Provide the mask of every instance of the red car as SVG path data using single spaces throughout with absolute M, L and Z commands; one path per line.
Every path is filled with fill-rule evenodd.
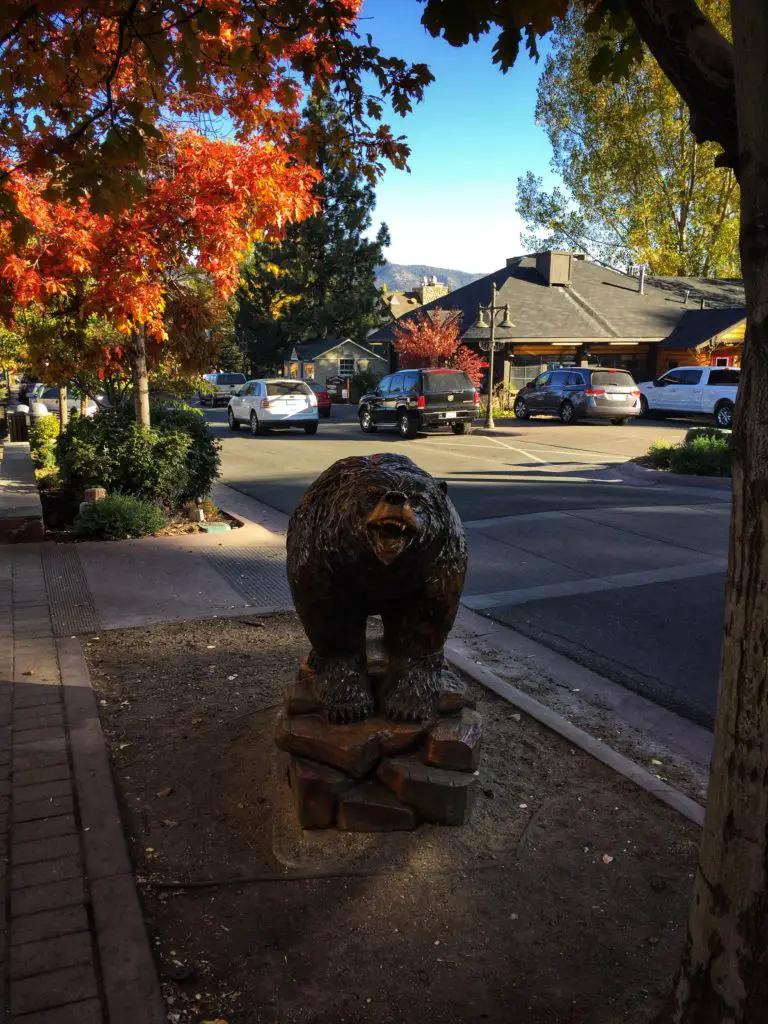
M 329 418 L 331 414 L 332 403 L 328 392 L 324 386 L 318 383 L 308 381 L 307 383 L 317 398 L 318 416 L 325 418 Z

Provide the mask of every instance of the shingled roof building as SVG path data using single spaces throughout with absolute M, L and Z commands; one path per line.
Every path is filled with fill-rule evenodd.
M 589 262 L 582 256 L 560 251 L 549 251 L 509 259 L 505 267 L 401 317 L 400 321 L 439 307 L 445 312 L 459 310 L 462 314 L 463 340 L 474 348 L 489 338 L 489 328 L 476 326 L 479 306 L 489 305 L 492 285 L 496 284 L 496 305 L 508 305 L 513 328 L 495 327 L 495 339 L 505 343 L 496 360 L 497 379 L 518 383 L 535 375 L 546 365 L 590 363 L 628 368 L 639 379 L 645 380 L 657 373 L 661 344 L 672 334 L 684 315 L 703 305 L 733 310 L 722 317 L 733 325 L 743 320 L 744 292 L 741 281 L 708 279 L 632 277 Z M 392 340 L 392 325 L 384 326 L 369 337 L 369 342 Z M 670 349 L 667 366 L 675 360 Z M 726 328 L 718 319 L 718 332 Z

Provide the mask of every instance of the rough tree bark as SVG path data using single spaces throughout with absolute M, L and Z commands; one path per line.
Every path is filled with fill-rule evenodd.
M 136 423 L 141 427 L 150 428 L 150 412 L 144 325 L 141 324 L 131 330 L 128 347 L 128 351 L 131 368 L 133 387 Z
M 763 1024 L 768 1018 L 768 118 L 768 4 L 763 0 L 732 0 L 736 102 L 738 113 L 738 171 L 741 188 L 741 250 L 748 314 L 748 334 L 734 430 L 736 449 L 725 630 L 715 740 L 706 817 L 683 958 L 673 994 L 672 1024 Z
M 737 148 L 734 96 L 734 64 L 732 48 L 699 9 L 695 0 L 627 0 L 627 7 L 643 40 L 667 77 L 686 103 L 691 113 L 691 129 L 698 142 L 715 141 L 723 147 L 724 153 L 719 163 L 735 168 Z

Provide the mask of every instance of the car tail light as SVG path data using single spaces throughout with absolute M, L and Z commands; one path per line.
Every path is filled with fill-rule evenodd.
M 474 405 L 479 405 L 480 397 L 479 393 L 478 391 L 474 391 L 473 396 L 473 401 Z
M 417 398 L 417 407 L 420 409 L 424 409 L 426 406 L 426 399 L 425 395 L 419 395 Z
M 636 389 L 631 390 L 630 394 L 633 396 L 638 397 L 642 394 L 641 393 L 639 389 L 635 388 Z
M 585 388 L 584 394 L 588 396 L 602 396 L 606 393 L 604 388 Z

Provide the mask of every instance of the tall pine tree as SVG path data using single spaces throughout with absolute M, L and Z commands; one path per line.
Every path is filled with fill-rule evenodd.
M 382 224 L 374 238 L 364 237 L 371 226 L 375 197 L 374 189 L 360 174 L 337 159 L 330 138 L 343 113 L 334 101 L 328 98 L 309 104 L 305 116 L 314 127 L 317 140 L 316 166 L 323 178 L 314 190 L 321 203 L 321 212 L 299 224 L 289 224 L 284 240 L 277 242 L 257 242 L 243 269 L 239 294 L 238 325 L 248 340 L 252 364 L 265 367 L 275 362 L 281 349 L 303 341 L 334 337 L 364 341 L 367 332 L 382 321 L 381 308 L 375 280 L 376 268 L 384 263 L 383 249 L 391 242 L 386 224 Z

